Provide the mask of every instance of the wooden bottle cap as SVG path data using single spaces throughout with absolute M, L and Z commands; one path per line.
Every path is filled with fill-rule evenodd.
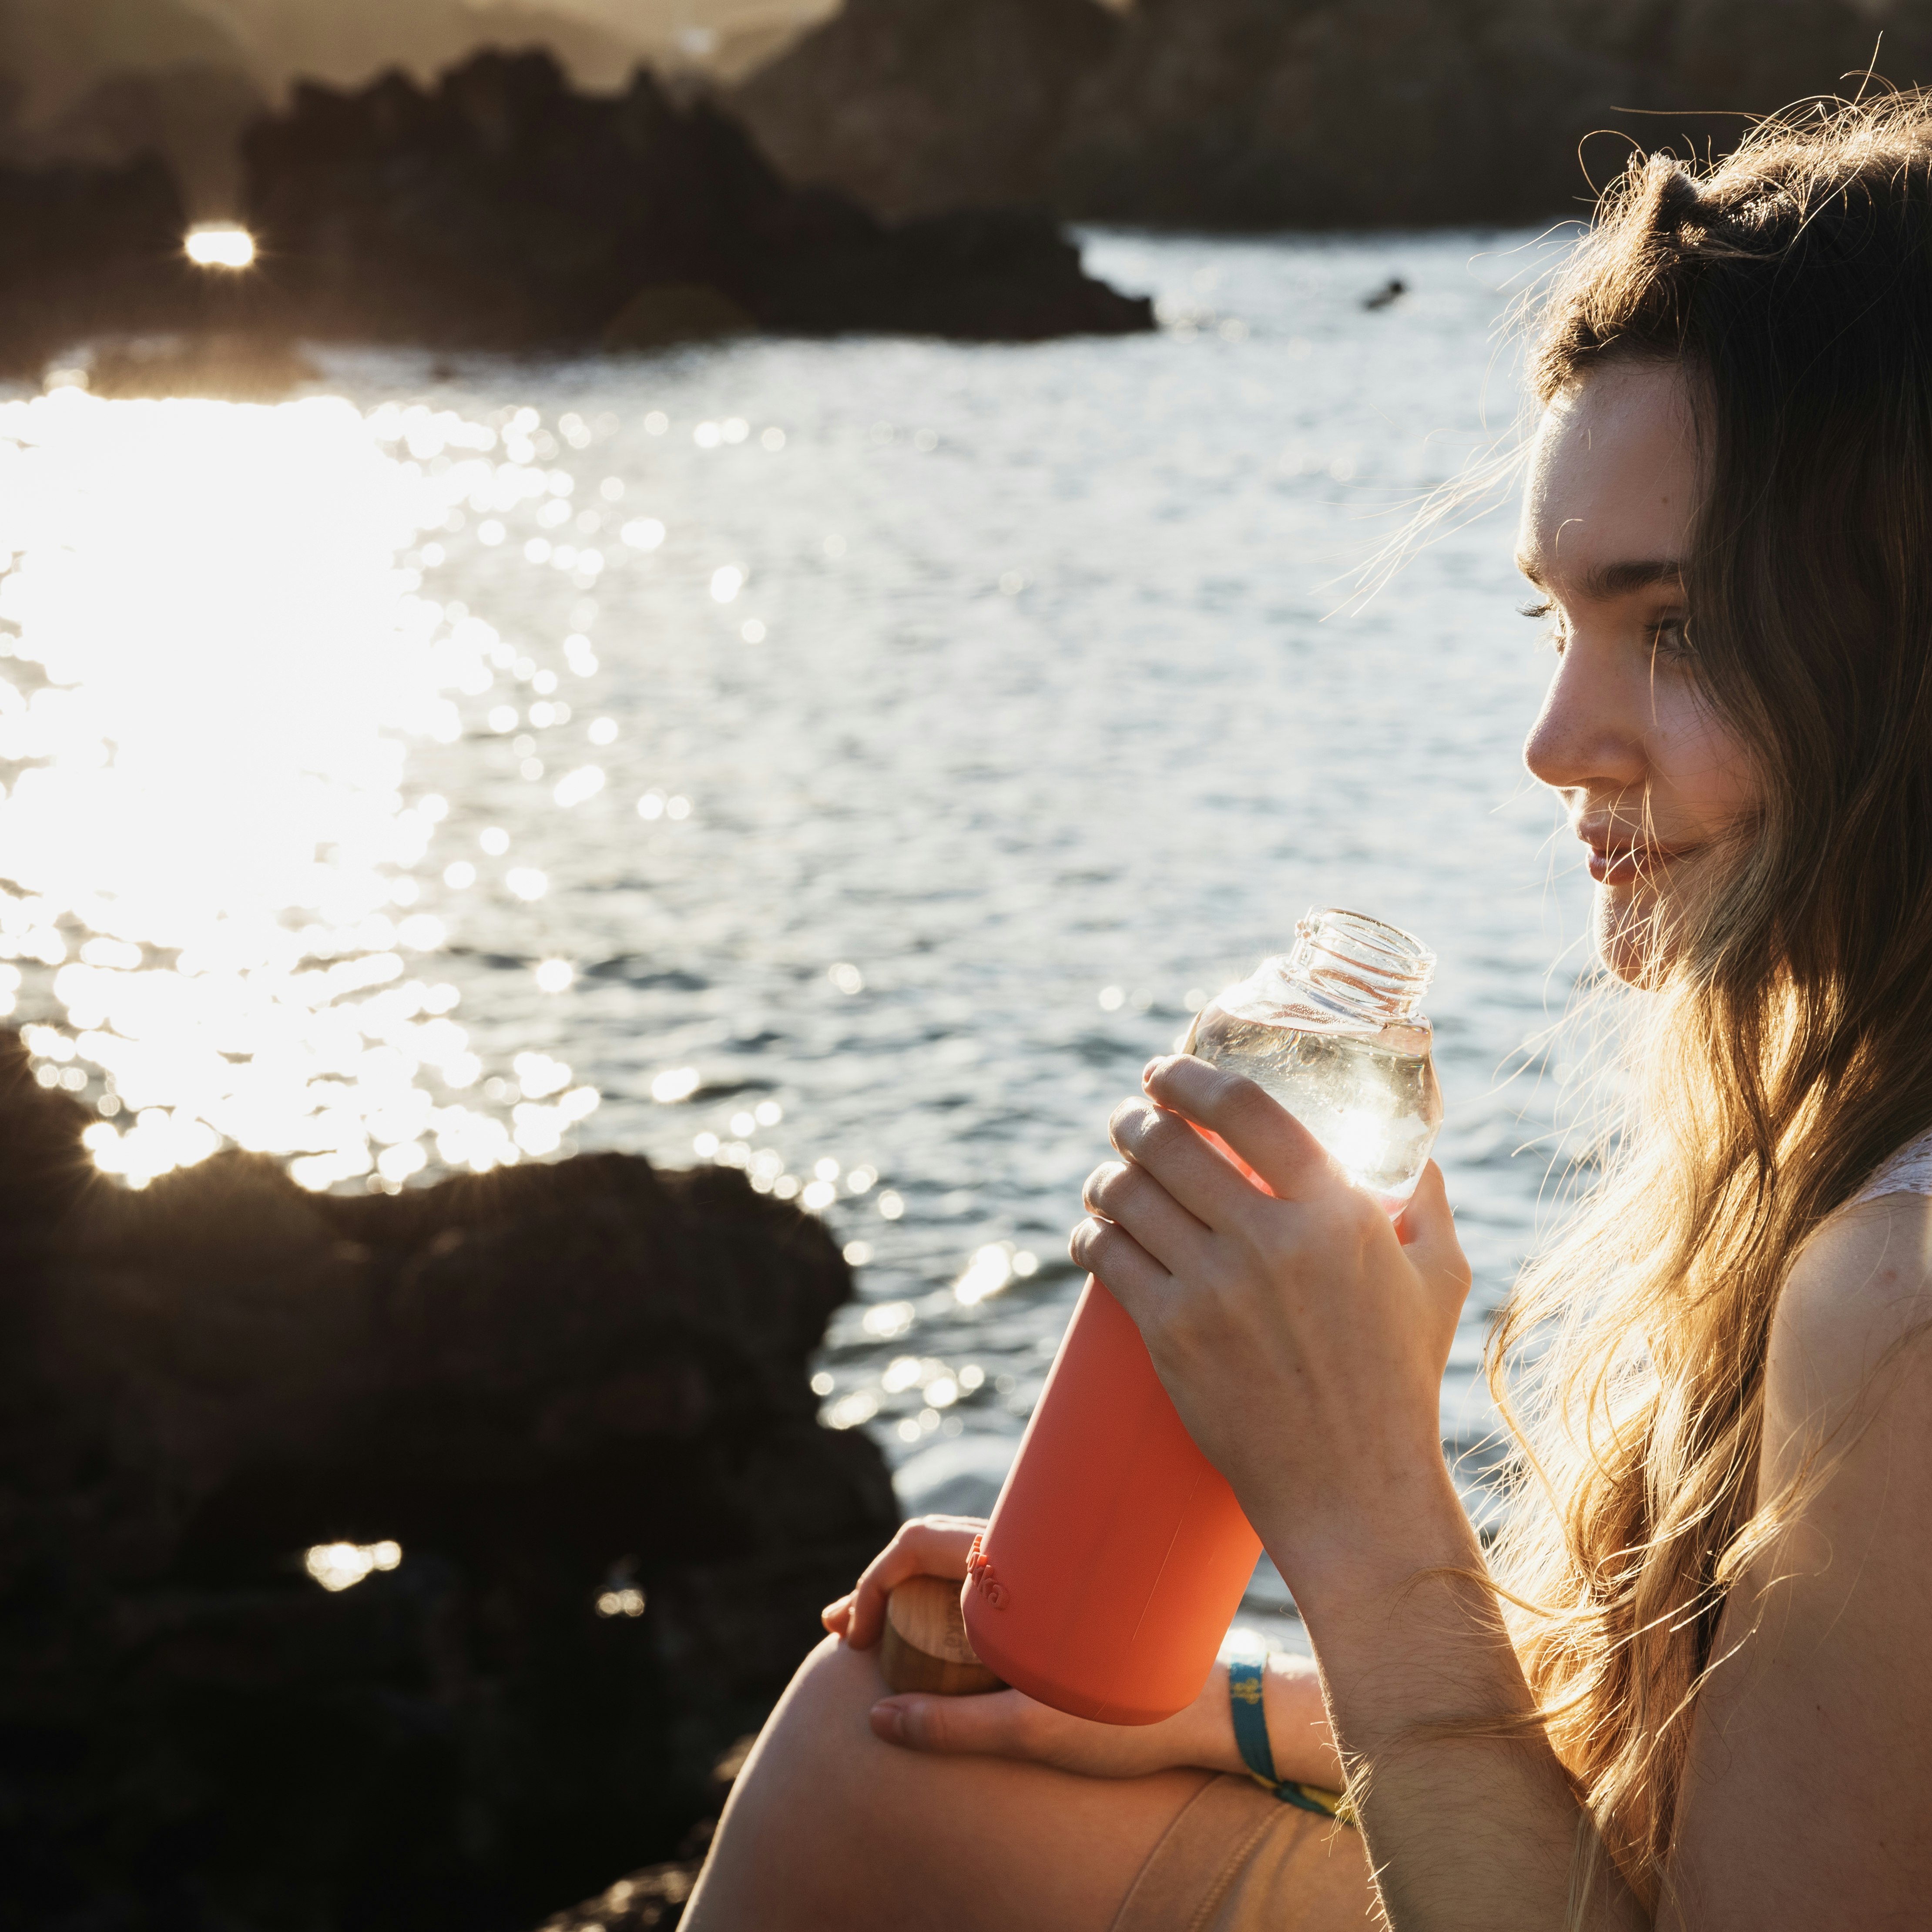
M 947 1696 L 983 1694 L 1005 1688 L 1003 1682 L 977 1658 L 968 1637 L 960 1609 L 958 1584 L 923 1574 L 910 1578 L 893 1589 L 889 1598 L 880 1650 L 881 1670 L 892 1690 L 925 1692 Z

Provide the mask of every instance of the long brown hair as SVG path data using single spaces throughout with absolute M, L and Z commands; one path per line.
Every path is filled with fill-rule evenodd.
M 1799 1248 L 1894 1148 L 1932 1124 L 1932 98 L 1908 93 L 1767 120 L 1721 162 L 1700 170 L 1661 155 L 1634 158 L 1544 304 L 1532 350 L 1534 389 L 1544 403 L 1622 358 L 1675 364 L 1688 376 L 1706 484 L 1685 566 L 1690 638 L 1700 692 L 1747 748 L 1761 800 L 1724 872 L 1678 919 L 1636 1053 L 1639 1095 L 1590 1194 L 1559 1244 L 1528 1268 L 1493 1340 L 1491 1381 L 1522 1446 L 1522 1492 L 1493 1564 L 1550 1736 L 1590 1804 L 1604 1845 L 1648 1906 L 1663 1887 L 1689 1729 L 1727 1587 L 1773 1538 L 1792 1497 L 1757 1495 L 1766 1364 L 1777 1300 Z

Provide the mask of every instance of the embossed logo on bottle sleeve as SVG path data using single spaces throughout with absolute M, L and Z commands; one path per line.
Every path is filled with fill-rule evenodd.
M 984 1595 L 992 1609 L 1001 1610 L 1009 1606 L 1010 1592 L 998 1577 L 991 1560 L 984 1551 L 982 1536 L 975 1535 L 969 1556 L 968 1576 L 974 1588 Z

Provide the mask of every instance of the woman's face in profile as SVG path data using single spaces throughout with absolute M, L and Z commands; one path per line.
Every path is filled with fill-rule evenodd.
M 1642 984 L 1667 955 L 1672 895 L 1689 889 L 1700 855 L 1717 858 L 1726 836 L 1750 820 L 1758 790 L 1740 743 L 1701 695 L 1694 670 L 1681 574 L 1697 490 L 1698 464 L 1687 383 L 1671 364 L 1610 364 L 1546 408 L 1534 440 L 1518 540 L 1517 563 L 1536 588 L 1538 614 L 1550 616 L 1558 662 L 1524 754 L 1532 773 L 1562 795 L 1597 886 L 1593 920 L 1598 956 L 1618 979 Z

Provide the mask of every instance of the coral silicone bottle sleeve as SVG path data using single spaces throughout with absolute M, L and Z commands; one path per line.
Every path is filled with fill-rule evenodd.
M 989 1523 L 976 1548 L 962 1604 L 972 1645 L 982 1660 L 1009 1684 L 1058 1708 L 1094 1720 L 1124 1724 L 1156 1723 L 1184 1708 L 1199 1694 L 1262 1548 L 1228 1484 L 1196 1448 L 1157 1378 L 1138 1329 L 1102 1285 L 1090 1279 Z

